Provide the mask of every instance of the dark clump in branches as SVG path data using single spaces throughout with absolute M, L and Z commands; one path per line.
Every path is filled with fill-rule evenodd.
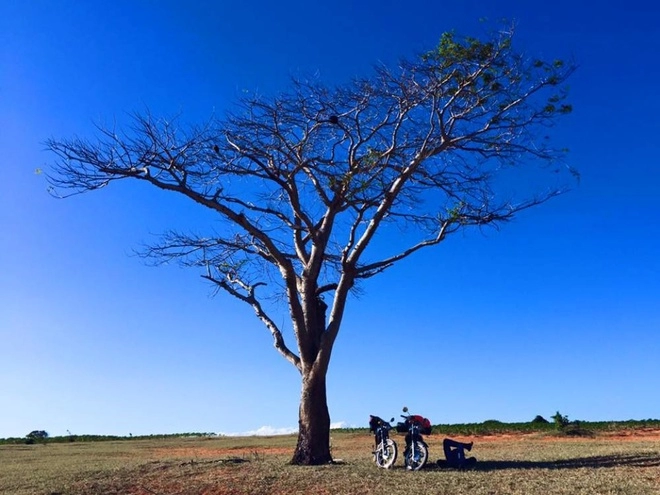
M 271 332 L 276 349 L 300 371 L 303 380 L 299 445 L 294 458 L 297 463 L 323 463 L 331 459 L 327 442 L 329 423 L 325 395 L 325 374 L 349 294 L 359 282 L 374 276 L 423 249 L 437 245 L 454 232 L 470 227 L 495 226 L 567 190 L 551 173 L 552 182 L 518 195 L 506 184 L 516 170 L 530 177 L 528 170 L 552 171 L 571 170 L 561 165 L 562 151 L 550 145 L 545 133 L 558 117 L 571 111 L 563 84 L 575 67 L 563 63 L 529 59 L 512 49 L 512 31 L 503 31 L 485 41 L 445 34 L 436 49 L 394 68 L 378 67 L 372 76 L 333 89 L 310 81 L 294 81 L 290 92 L 271 98 L 245 97 L 232 114 L 199 127 L 182 128 L 177 122 L 137 114 L 132 127 L 125 132 L 102 128 L 96 140 L 49 140 L 48 147 L 59 159 L 48 177 L 55 191 L 76 193 L 100 188 L 123 179 L 139 180 L 182 195 L 217 214 L 223 220 L 222 231 L 209 231 L 206 236 L 172 231 L 144 253 L 157 261 L 175 260 L 201 269 L 204 277 L 218 288 L 248 304 Z M 296 345 L 288 345 L 267 304 L 275 296 L 286 300 Z M 387 229 L 404 227 L 406 234 L 393 245 L 378 242 Z

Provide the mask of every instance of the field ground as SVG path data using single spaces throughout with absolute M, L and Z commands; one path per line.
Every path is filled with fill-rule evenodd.
M 193 438 L 0 446 L 0 495 L 56 495 L 106 494 L 111 495 L 312 494 L 319 495 L 389 493 L 400 495 L 445 494 L 495 495 L 510 494 L 541 495 L 570 494 L 660 494 L 660 430 L 638 430 L 617 433 L 601 434 L 591 438 L 558 437 L 546 434 L 520 434 L 470 437 L 475 442 L 472 454 L 480 459 L 476 469 L 469 471 L 441 469 L 433 465 L 419 472 L 406 472 L 400 459 L 393 470 L 381 470 L 376 467 L 371 457 L 372 437 L 362 432 L 332 432 L 333 456 L 341 461 L 334 465 L 314 467 L 300 467 L 288 465 L 296 440 L 294 436 Z M 434 461 L 442 457 L 442 435 L 426 436 L 430 449 L 430 459 Z M 402 447 L 403 437 L 395 434 L 394 439 Z

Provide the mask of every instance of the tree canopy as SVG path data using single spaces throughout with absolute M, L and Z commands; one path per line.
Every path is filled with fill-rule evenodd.
M 248 304 L 270 331 L 277 351 L 300 371 L 303 383 L 299 444 L 293 461 L 313 464 L 330 460 L 327 438 L 329 419 L 325 402 L 325 374 L 349 294 L 359 284 L 423 249 L 442 243 L 450 234 L 469 227 L 494 226 L 567 190 L 566 183 L 556 180 L 556 172 L 573 171 L 561 162 L 564 151 L 552 145 L 545 132 L 560 116 L 571 112 L 564 83 L 575 68 L 572 64 L 534 59 L 512 49 L 513 30 L 503 30 L 485 40 L 445 33 L 434 50 L 394 67 L 376 66 L 372 75 L 334 88 L 312 80 L 294 80 L 290 91 L 273 97 L 245 96 L 231 113 L 197 126 L 183 126 L 178 119 L 155 118 L 148 113 L 134 115 L 133 125 L 124 131 L 100 127 L 95 139 L 50 139 L 46 146 L 59 157 L 47 177 L 55 193 L 63 196 L 99 189 L 122 179 L 138 180 L 184 196 L 217 214 L 224 222 L 203 234 L 170 230 L 143 254 L 159 262 L 174 260 L 196 268 L 218 288 Z M 542 188 L 517 196 L 505 185 L 511 171 L 532 169 L 547 172 L 551 180 Z M 286 300 L 296 341 L 287 342 L 267 305 Z M 406 229 L 397 243 L 385 245 L 377 241 L 390 229 Z M 324 396 L 319 410 L 309 402 Z

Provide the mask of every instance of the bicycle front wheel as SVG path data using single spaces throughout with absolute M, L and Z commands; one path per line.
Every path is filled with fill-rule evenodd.
M 378 467 L 387 469 L 392 467 L 396 460 L 398 452 L 397 445 L 393 440 L 388 438 L 386 441 L 380 443 L 375 453 L 375 460 Z
M 405 456 L 405 464 L 407 469 L 416 471 L 424 467 L 428 460 L 428 447 L 426 443 L 419 440 L 415 440 L 406 451 Z

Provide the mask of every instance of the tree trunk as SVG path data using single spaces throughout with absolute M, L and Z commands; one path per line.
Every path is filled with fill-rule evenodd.
M 303 373 L 302 386 L 302 392 L 299 411 L 299 432 L 297 445 L 291 463 L 298 465 L 318 465 L 332 462 L 330 450 L 330 418 L 327 404 L 326 387 L 326 369 L 319 369 L 314 365 L 309 372 Z

